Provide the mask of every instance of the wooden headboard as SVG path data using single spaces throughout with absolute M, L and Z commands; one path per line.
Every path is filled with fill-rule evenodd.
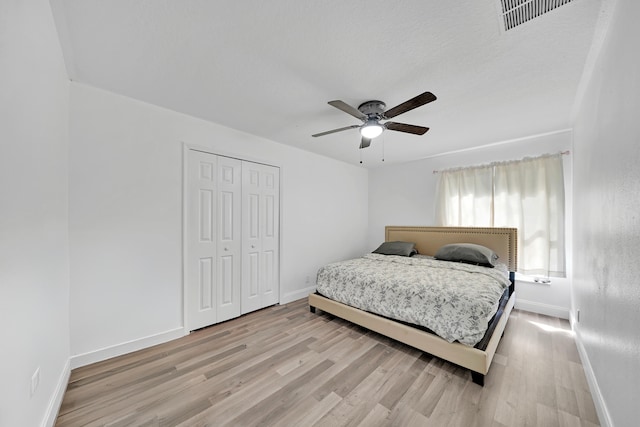
M 511 272 L 517 271 L 517 228 L 454 227 L 401 226 L 385 226 L 385 241 L 401 241 L 412 242 L 416 244 L 416 248 L 420 254 L 433 256 L 442 245 L 453 243 L 472 243 L 485 246 L 493 250 L 499 257 L 499 261 L 506 264 Z

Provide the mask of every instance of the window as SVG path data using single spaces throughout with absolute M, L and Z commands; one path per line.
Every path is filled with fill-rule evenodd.
M 440 225 L 453 226 L 513 227 L 518 228 L 518 272 L 527 275 L 565 277 L 564 210 L 564 183 L 562 155 L 556 154 L 474 167 L 450 169 L 440 172 L 436 200 L 436 219 Z

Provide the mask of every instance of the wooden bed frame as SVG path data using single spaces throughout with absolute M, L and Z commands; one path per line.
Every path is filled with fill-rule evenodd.
M 419 253 L 425 255 L 433 255 L 442 245 L 452 243 L 475 243 L 491 248 L 508 267 L 512 284 L 510 291 L 510 297 L 487 345 L 486 349 L 482 350 L 455 342 L 450 343 L 434 334 L 429 333 L 417 328 L 337 302 L 316 293 L 309 295 L 309 305 L 312 312 L 317 308 L 381 334 L 471 370 L 473 382 L 484 386 L 484 377 L 488 372 L 492 360 L 515 302 L 514 284 L 514 273 L 517 267 L 517 228 L 443 227 L 386 226 L 385 231 L 385 241 L 401 241 L 414 242 Z

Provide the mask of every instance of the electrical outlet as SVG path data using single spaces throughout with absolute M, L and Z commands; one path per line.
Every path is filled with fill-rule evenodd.
M 310 283 L 310 276 L 308 275 L 307 274 L 305 283 L 308 284 Z
M 40 367 L 37 367 L 31 378 L 31 382 L 30 395 L 33 396 L 36 392 L 38 388 L 40 380 Z

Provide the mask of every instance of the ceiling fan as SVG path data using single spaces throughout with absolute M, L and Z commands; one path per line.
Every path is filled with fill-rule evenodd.
M 372 140 L 381 134 L 385 129 L 419 135 L 424 135 L 430 128 L 415 125 L 393 122 L 380 123 L 381 120 L 387 120 L 426 104 L 436 100 L 436 96 L 429 92 L 425 92 L 417 96 L 388 110 L 384 110 L 386 106 L 384 102 L 375 100 L 362 103 L 357 109 L 340 100 L 329 101 L 328 104 L 345 112 L 359 119 L 363 122 L 361 125 L 352 125 L 323 132 L 312 135 L 314 137 L 318 137 L 333 133 L 351 129 L 359 128 L 362 138 L 361 143 L 359 148 L 365 148 L 370 146 Z

